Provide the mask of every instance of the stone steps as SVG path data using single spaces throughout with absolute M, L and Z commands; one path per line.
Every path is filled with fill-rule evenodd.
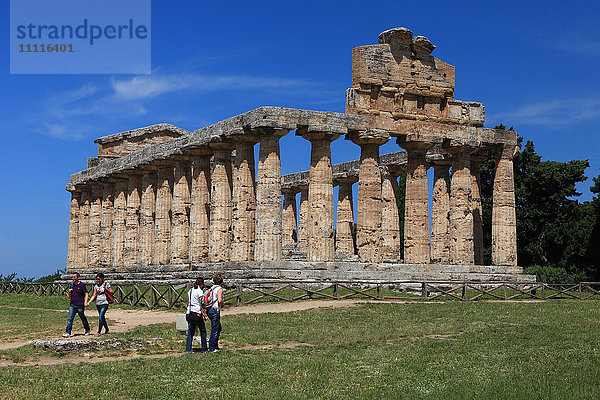
M 94 269 L 93 273 L 102 272 L 106 274 L 146 272 L 154 274 L 178 272 L 201 271 L 217 270 L 221 271 L 242 270 L 295 270 L 304 271 L 311 270 L 318 271 L 322 270 L 329 271 L 375 271 L 405 273 L 431 273 L 435 272 L 446 273 L 453 273 L 510 274 L 521 274 L 523 271 L 521 267 L 503 266 L 459 265 L 427 264 L 405 264 L 384 262 L 380 263 L 364 263 L 352 261 L 320 262 L 312 262 L 289 260 L 274 262 L 269 261 L 255 262 L 238 262 L 206 263 L 150 266 L 140 267 L 100 268 Z M 87 273 L 86 269 L 78 272 Z
M 187 283 L 199 275 L 209 280 L 215 272 L 223 272 L 227 283 L 269 280 L 309 280 L 332 281 L 408 281 L 505 282 L 526 283 L 535 282 L 535 275 L 522 275 L 522 268 L 493 266 L 442 265 L 342 262 L 313 263 L 296 261 L 282 261 L 278 262 L 235 262 L 129 268 L 107 268 L 90 271 L 80 271 L 83 282 L 93 282 L 96 272 L 105 272 L 107 280 L 113 283 L 143 282 L 150 283 L 167 282 L 172 284 Z

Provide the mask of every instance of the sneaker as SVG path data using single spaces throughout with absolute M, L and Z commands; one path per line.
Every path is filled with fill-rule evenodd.
M 62 337 L 67 338 L 69 338 L 71 335 L 72 334 L 66 333 L 65 332 L 62 336 Z
M 212 353 L 216 352 L 220 352 L 222 350 L 218 349 L 212 349 L 214 350 L 209 350 L 209 352 L 214 352 Z
M 87 336 L 91 335 L 91 332 L 90 331 L 86 331 L 84 335 Z

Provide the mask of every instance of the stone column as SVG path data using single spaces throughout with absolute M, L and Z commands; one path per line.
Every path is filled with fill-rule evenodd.
M 493 194 L 492 227 L 492 261 L 494 265 L 517 266 L 516 217 L 515 203 L 514 180 L 513 159 L 515 152 L 515 146 L 507 145 L 500 145 L 496 151 L 497 158 L 494 181 Z
M 101 245 L 100 266 L 104 268 L 110 267 L 112 264 L 112 236 L 113 226 L 114 200 L 114 185 L 111 183 L 105 183 L 102 188 L 102 193 L 101 228 Z
M 382 192 L 381 179 L 381 174 L 379 166 L 379 143 L 361 142 L 354 142 L 360 144 L 361 150 L 358 187 L 357 220 L 357 245 L 359 260 L 363 262 L 377 262 L 381 260 L 380 248 L 381 246 L 381 223 L 382 201 L 381 196 Z
M 308 186 L 299 187 L 300 191 L 300 201 L 298 217 L 299 221 L 298 222 L 298 248 L 304 251 L 308 249 L 308 239 L 309 235 L 308 230 L 308 221 L 310 209 L 309 205 L 308 196 Z
M 231 258 L 232 261 L 249 261 L 254 259 L 254 252 L 256 220 L 255 173 L 254 146 L 259 139 L 254 135 L 240 135 L 233 138 L 236 142 L 236 151 L 233 174 L 232 207 L 232 233 L 233 231 Z
M 81 194 L 79 219 L 78 228 L 78 252 L 76 268 L 81 269 L 87 268 L 88 264 L 89 242 L 89 225 L 90 203 L 91 194 L 89 189 L 84 189 Z
M 256 211 L 256 229 L 255 260 L 260 261 L 264 260 L 275 261 L 281 260 L 282 233 L 281 188 L 281 173 L 279 139 L 290 131 L 283 129 L 259 128 L 258 132 L 260 140 L 259 157 L 257 176 L 256 198 L 257 202 Z
M 283 203 L 282 222 L 282 244 L 296 244 L 298 237 L 296 215 L 297 211 L 296 202 L 296 196 L 297 192 L 294 188 L 283 190 L 284 199 Z
M 433 143 L 423 142 L 403 142 L 399 140 L 396 142 L 407 151 L 407 166 L 405 200 L 404 243 L 404 262 L 410 264 L 428 264 L 430 260 L 429 238 L 430 234 L 429 227 L 429 215 L 427 170 L 428 166 L 425 158 L 427 150 L 433 146 Z
M 156 200 L 156 188 L 157 176 L 156 172 L 148 171 L 142 176 L 142 191 L 140 209 L 140 237 L 139 264 L 142 266 L 149 266 L 153 264 L 153 260 L 155 239 L 155 221 L 154 223 Z
M 308 261 L 334 261 L 335 257 L 334 223 L 333 182 L 330 143 L 340 137 L 337 133 L 314 131 L 301 131 L 303 137 L 311 142 L 311 164 L 309 174 L 308 200 L 309 204 L 308 229 Z
M 472 188 L 471 205 L 473 217 L 473 236 L 474 258 L 474 265 L 483 265 L 483 230 L 482 211 L 481 188 L 480 163 L 485 160 L 485 154 L 479 153 L 471 154 L 470 161 L 470 168 L 472 179 Z
M 352 232 L 354 222 L 353 209 L 353 200 L 352 185 L 357 180 L 353 176 L 339 181 L 337 212 L 336 235 L 336 252 L 341 255 L 346 254 L 354 255 L 354 242 Z
M 380 252 L 382 259 L 391 260 L 400 260 L 400 238 L 399 217 L 397 201 L 397 197 L 398 183 L 397 176 L 390 173 L 389 168 L 385 167 L 382 170 L 382 208 L 381 229 L 382 239 L 380 248 Z
M 124 258 L 124 266 L 135 266 L 139 265 L 139 251 L 140 229 L 140 207 L 141 201 L 140 196 L 140 192 L 142 177 L 139 175 L 131 175 L 128 180 L 126 212 Z
M 68 242 L 67 259 L 67 271 L 75 270 L 78 260 L 78 239 L 80 204 L 81 193 L 70 188 L 71 196 L 71 202 L 69 224 Z
M 174 175 L 173 197 L 172 210 L 171 249 L 170 264 L 184 264 L 189 263 L 189 230 L 190 194 L 190 163 L 186 160 L 180 160 L 175 164 Z
M 162 164 L 158 172 L 156 199 L 155 224 L 155 242 L 153 260 L 153 265 L 166 265 L 170 263 L 171 235 L 172 213 L 172 191 L 174 175 L 174 168 L 172 164 Z
M 126 198 L 128 187 L 128 180 L 118 180 L 114 186 L 114 199 L 113 222 L 112 242 L 111 261 L 112 267 L 123 267 L 124 263 L 125 234 L 126 232 Z
M 211 175 L 211 194 L 209 244 L 209 262 L 222 262 L 230 260 L 231 231 L 232 214 L 231 209 L 232 152 L 234 146 L 230 143 L 210 144 L 214 152 L 214 156 L 213 167 Z
M 208 262 L 209 244 L 210 192 L 210 153 L 200 153 L 195 155 L 192 166 L 191 197 L 190 224 L 190 262 L 195 263 L 204 262 Z
M 432 198 L 431 241 L 431 262 L 438 264 L 450 264 L 449 222 L 450 202 L 450 174 L 449 176 L 450 161 L 437 161 L 434 165 L 434 180 Z
M 100 267 L 101 245 L 101 209 L 102 189 L 100 185 L 94 184 L 91 191 L 91 197 L 89 219 L 90 226 L 89 229 L 89 237 L 88 268 L 93 269 Z
M 446 149 L 452 154 L 452 172 L 450 192 L 450 224 L 449 228 L 450 236 L 450 260 L 452 264 L 470 265 L 474 265 L 473 236 L 473 216 L 471 202 L 471 196 L 472 180 L 470 170 L 470 166 L 469 155 L 472 149 L 464 147 Z

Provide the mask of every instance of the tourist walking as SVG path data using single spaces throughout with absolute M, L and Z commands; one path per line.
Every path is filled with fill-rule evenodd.
M 86 303 L 86 307 L 96 299 L 96 307 L 98 311 L 99 317 L 98 331 L 96 336 L 102 335 L 102 328 L 105 328 L 104 335 L 110 331 L 106 321 L 105 315 L 107 311 L 109 304 L 112 303 L 113 294 L 113 290 L 108 282 L 105 281 L 105 277 L 103 273 L 98 273 L 96 276 L 96 282 L 92 296 Z
M 75 314 L 79 315 L 85 330 L 85 335 L 90 335 L 90 327 L 84 312 L 88 297 L 88 292 L 85 284 L 79 281 L 80 274 L 76 272 L 72 274 L 72 281 L 67 296 L 70 297 L 70 304 L 66 332 L 62 337 L 69 337 L 71 336 L 73 321 L 75 317 Z
M 200 331 L 201 341 L 201 348 L 200 352 L 207 352 L 206 335 L 206 331 L 204 321 L 206 317 L 201 305 L 201 299 L 203 295 L 204 279 L 202 278 L 197 278 L 193 287 L 188 292 L 188 306 L 186 316 L 186 320 L 188 323 L 188 330 L 186 342 L 186 353 L 192 353 L 192 343 L 197 327 Z
M 213 285 L 209 291 L 209 297 L 212 303 L 211 307 L 207 309 L 206 313 L 211 322 L 211 329 L 208 352 L 215 352 L 220 351 L 218 344 L 220 334 L 222 330 L 220 320 L 220 312 L 223 302 L 223 290 L 221 286 L 223 283 L 223 277 L 221 273 L 216 273 L 213 278 Z

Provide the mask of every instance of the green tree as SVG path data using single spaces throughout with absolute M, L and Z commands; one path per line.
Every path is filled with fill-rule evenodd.
M 580 203 L 575 199 L 582 194 L 576 191 L 575 185 L 586 180 L 585 171 L 589 164 L 587 160 L 574 160 L 567 162 L 543 161 L 540 155 L 536 153 L 533 142 L 528 140 L 523 147 L 523 138 L 519 137 L 517 141 L 522 150 L 514 157 L 515 190 L 516 204 L 518 260 L 520 266 L 527 267 L 538 266 L 531 272 L 536 273 L 542 268 L 554 268 L 538 275 L 559 277 L 561 269 L 573 276 L 579 273 L 578 278 L 591 277 L 596 269 L 590 260 L 599 258 L 593 252 L 598 246 L 589 246 L 593 242 L 592 231 L 599 227 L 594 228 L 594 223 L 597 219 L 598 208 L 597 203 L 588 202 Z M 493 157 L 481 164 L 481 189 L 484 236 L 484 263 L 491 263 L 491 218 L 493 202 L 493 184 L 495 164 Z M 498 125 L 496 129 L 505 129 L 504 125 Z M 596 191 L 600 192 L 600 184 L 597 183 Z
M 593 227 L 592 227 L 585 256 L 584 263 L 586 269 L 589 277 L 590 278 L 596 281 L 600 281 L 600 174 L 592 180 L 594 184 L 590 189 L 595 195 L 591 203 Z

